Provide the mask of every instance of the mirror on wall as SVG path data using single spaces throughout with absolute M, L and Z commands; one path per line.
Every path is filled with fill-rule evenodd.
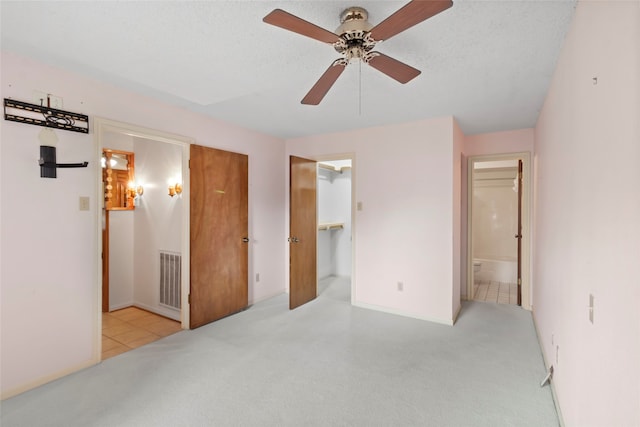
M 103 149 L 101 162 L 102 168 L 104 195 L 104 205 L 106 210 L 135 210 L 135 198 L 138 194 L 133 184 L 135 181 L 135 176 L 134 153 L 125 151 L 108 149 Z

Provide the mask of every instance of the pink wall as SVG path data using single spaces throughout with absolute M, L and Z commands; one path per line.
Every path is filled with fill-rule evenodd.
M 509 153 L 528 152 L 533 152 L 534 144 L 534 131 L 532 128 L 499 132 L 471 135 L 465 137 L 463 152 L 466 157 L 481 155 Z
M 95 136 L 55 130 L 58 139 L 58 162 L 90 161 L 88 169 L 59 169 L 57 179 L 40 179 L 38 164 L 40 127 L 1 120 L 0 156 L 1 249 L 0 278 L 2 397 L 8 396 L 94 363 L 98 360 L 99 320 L 98 207 L 99 158 Z M 224 123 L 6 52 L 1 53 L 1 96 L 30 102 L 33 89 L 63 96 L 65 110 L 103 117 L 193 138 L 197 144 L 249 154 L 249 227 L 251 240 L 249 274 L 251 278 L 260 272 L 260 283 L 250 282 L 250 303 L 285 291 L 284 188 L 285 172 L 281 166 L 284 155 L 284 141 Z M 90 196 L 91 211 L 78 211 L 79 196 Z
M 455 152 L 453 138 L 454 125 L 451 116 L 403 124 L 288 140 L 286 144 L 287 154 L 311 158 L 328 154 L 355 153 L 353 175 L 356 202 L 362 202 L 363 211 L 356 211 L 353 244 L 355 248 L 355 304 L 363 306 L 450 324 L 454 314 L 452 309 L 454 272 L 458 267 L 454 262 L 454 229 L 460 225 L 454 222 L 454 174 Z M 403 292 L 397 291 L 397 282 L 404 282 Z
M 640 167 L 640 2 L 579 2 L 535 131 L 536 179 L 534 294 L 534 315 L 546 361 L 555 367 L 553 381 L 566 426 L 640 426 L 640 289 L 638 278 L 638 262 L 640 258 Z M 594 323 L 589 322 L 589 294 L 595 296 Z

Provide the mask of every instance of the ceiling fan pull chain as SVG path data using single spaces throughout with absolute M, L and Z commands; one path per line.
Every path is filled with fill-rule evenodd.
M 361 74 L 362 66 L 362 61 L 359 61 L 359 116 L 361 116 L 362 94 L 362 72 Z

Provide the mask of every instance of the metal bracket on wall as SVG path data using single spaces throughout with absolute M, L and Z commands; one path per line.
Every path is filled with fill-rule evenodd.
M 5 98 L 4 101 L 4 116 L 5 120 L 18 122 L 53 128 L 66 130 L 83 133 L 89 133 L 89 120 L 87 115 L 80 114 L 51 108 Z
M 72 163 L 56 163 L 56 148 L 51 146 L 40 146 L 40 156 L 39 163 L 41 171 L 41 177 L 46 178 L 57 178 L 57 168 L 82 168 L 88 166 L 88 162 Z

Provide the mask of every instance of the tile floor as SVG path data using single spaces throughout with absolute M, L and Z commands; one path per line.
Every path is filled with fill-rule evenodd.
M 171 319 L 134 307 L 129 307 L 124 309 L 119 310 L 108 313 L 103 313 L 102 318 L 102 360 L 104 360 L 117 355 L 152 342 L 164 337 L 180 331 L 181 327 L 180 323 Z
M 474 300 L 478 301 L 491 302 L 502 304 L 506 304 L 517 305 L 517 285 L 514 283 L 507 283 L 492 281 L 479 281 L 474 284 Z

